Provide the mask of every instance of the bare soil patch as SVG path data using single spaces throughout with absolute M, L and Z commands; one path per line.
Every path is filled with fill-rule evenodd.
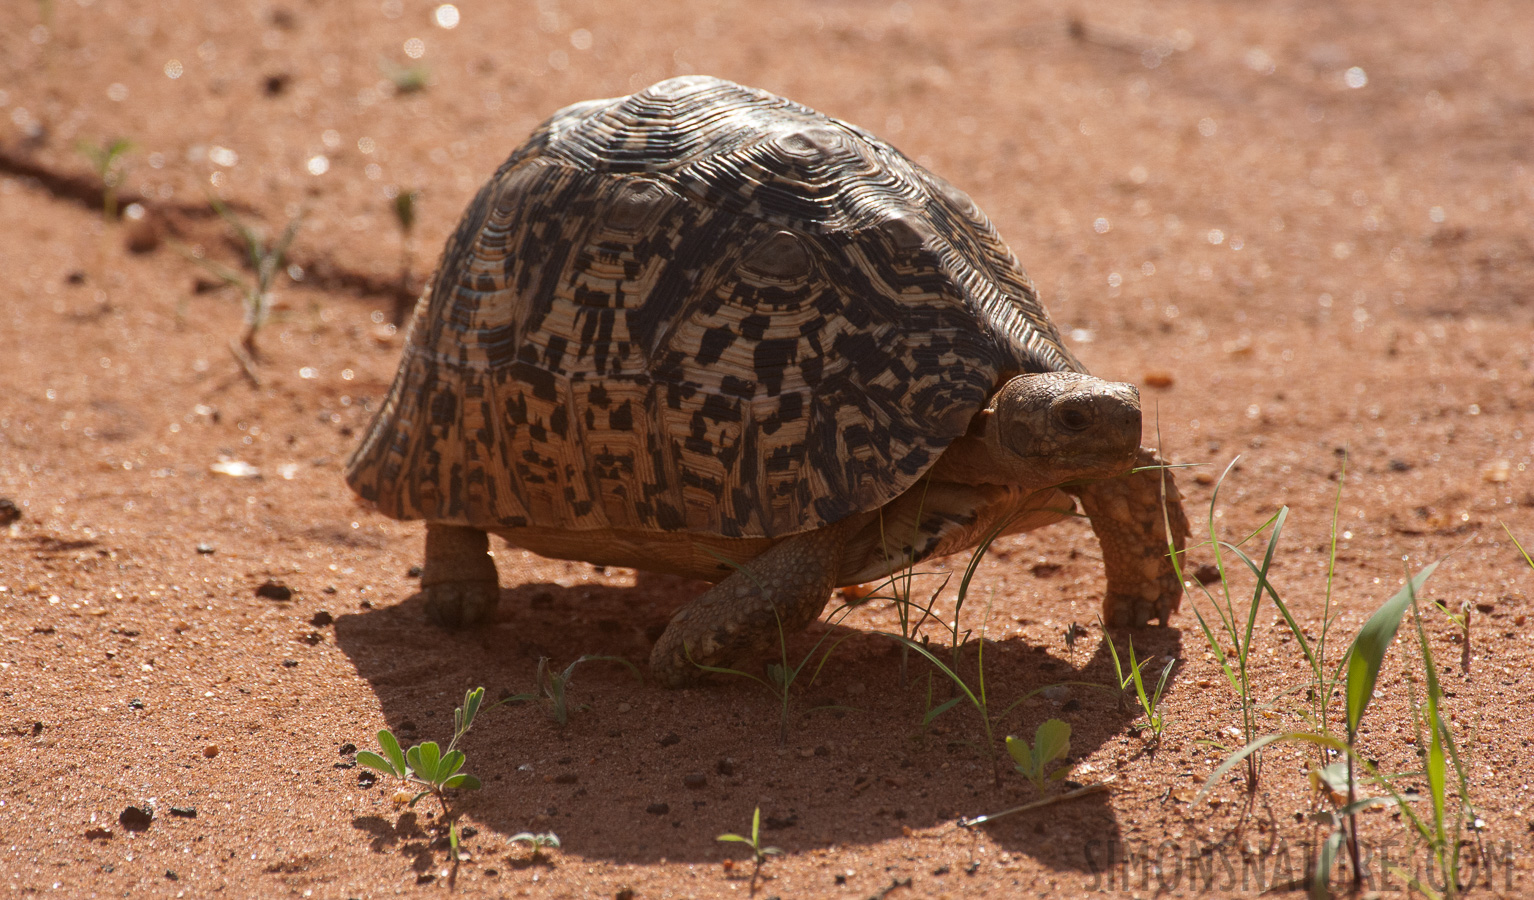
M 998 789 L 975 713 L 961 706 L 922 729 L 923 712 L 949 695 L 919 659 L 902 686 L 889 604 L 868 604 L 836 627 L 846 639 L 796 695 L 784 746 L 775 699 L 743 679 L 669 693 L 600 662 L 577 669 L 566 727 L 530 703 L 487 710 L 462 746 L 485 789 L 458 797 L 469 858 L 453 869 L 433 804 L 402 812 L 387 781 L 365 786 L 350 751 L 374 746 L 377 729 L 446 742 L 463 691 L 483 684 L 491 697 L 531 689 L 536 661 L 605 653 L 643 662 L 656 631 L 701 585 L 500 550 L 502 620 L 474 634 L 425 627 L 416 579 L 422 527 L 378 517 L 342 486 L 339 469 L 393 375 L 401 338 L 386 321 L 398 295 L 414 295 L 471 193 L 540 120 L 568 102 L 626 93 L 673 74 L 703 72 L 766 88 L 869 128 L 976 197 L 1036 279 L 1052 314 L 1093 373 L 1143 385 L 1149 440 L 1179 462 L 1190 515 L 1204 520 L 1217 474 L 1239 456 L 1220 493 L 1220 536 L 1238 540 L 1286 504 L 1292 512 L 1272 576 L 1307 628 L 1320 627 L 1335 494 L 1347 459 L 1333 599 L 1341 605 L 1336 651 L 1412 569 L 1447 556 L 1426 596 L 1475 610 L 1467 671 L 1449 619 L 1426 618 L 1494 865 L 1474 870 L 1486 896 L 1529 891 L 1531 684 L 1531 575 L 1502 526 L 1534 547 L 1534 167 L 1534 21 L 1520 2 L 1094 4 L 1070 15 L 1051 3 L 463 4 L 456 28 L 437 25 L 437 3 L 64 0 L 0 5 L 0 498 L 0 560 L 0 890 L 19 896 L 728 896 L 750 892 L 748 853 L 714 837 L 747 829 L 759 806 L 767 840 L 787 853 L 766 863 L 760 896 L 972 896 L 1251 893 L 1300 878 L 1318 839 L 1306 752 L 1274 749 L 1254 796 L 1234 779 L 1192 804 L 1242 717 L 1186 601 L 1173 626 L 1112 635 L 1173 668 L 1159 748 L 1132 727 L 1139 714 L 1103 691 L 1068 685 L 1026 699 L 997 728 L 1018 735 L 1055 716 L 1072 724 L 1073 780 L 1111 790 L 969 830 L 954 821 L 1032 800 L 1034 787 L 1009 772 Z M 1085 523 L 1001 543 L 980 568 L 964 627 L 986 634 L 986 686 L 1001 705 L 1049 684 L 1114 680 L 1100 627 L 1101 565 Z M 251 383 L 227 348 L 240 331 L 240 305 L 176 247 L 238 268 L 239 251 L 206 200 L 211 193 L 270 236 L 305 214 Z M 1264 730 L 1298 728 L 1308 670 L 1269 607 L 1259 616 L 1254 667 Z M 1361 747 L 1389 771 L 1416 769 L 1403 640 L 1388 661 Z M 77 146 L 128 138 L 119 194 L 142 218 L 104 224 L 96 175 Z M 1380 809 L 1362 815 L 1363 839 L 1419 865 L 1400 818 Z M 395 191 L 420 190 L 419 218 L 407 244 L 390 209 Z M 510 836 L 557 831 L 564 846 L 536 862 Z M 1401 890 L 1374 861 L 1374 890 Z

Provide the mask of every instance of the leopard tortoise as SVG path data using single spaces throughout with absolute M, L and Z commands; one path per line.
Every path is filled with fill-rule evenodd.
M 1141 439 L 1137 388 L 1092 377 L 1062 342 L 1025 271 L 972 199 L 866 131 L 765 92 L 709 77 L 683 77 L 625 97 L 570 105 L 542 125 L 477 194 L 446 246 L 433 284 L 417 305 L 395 382 L 345 472 L 350 488 L 390 517 L 427 521 L 423 588 L 430 618 L 455 627 L 491 617 L 500 592 L 486 533 L 545 556 L 677 574 L 718 583 L 677 612 L 652 651 L 651 668 L 666 684 L 686 683 L 696 670 L 776 645 L 780 628 L 801 630 L 818 617 L 834 587 L 877 580 L 918 561 L 971 549 L 992 529 L 1021 533 L 1084 511 L 1099 538 L 1108 575 L 1103 614 L 1110 625 L 1165 620 L 1180 602 L 1181 586 L 1168 558 L 1167 524 L 1179 548 L 1188 531 L 1175 486 Z

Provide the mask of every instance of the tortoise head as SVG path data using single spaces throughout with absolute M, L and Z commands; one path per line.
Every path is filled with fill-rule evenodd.
M 992 464 L 1006 483 L 1042 488 L 1071 480 L 1105 478 L 1122 474 L 1131 468 L 1140 444 L 1141 412 L 1138 390 L 1132 384 L 1111 382 L 1077 372 L 1051 372 L 1016 376 L 1003 384 L 981 415 L 982 437 Z

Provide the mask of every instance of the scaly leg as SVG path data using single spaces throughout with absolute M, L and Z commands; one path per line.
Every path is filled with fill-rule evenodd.
M 1153 619 L 1164 625 L 1179 607 L 1183 589 L 1168 554 L 1167 521 L 1172 529 L 1173 544 L 1179 552 L 1184 549 L 1190 530 L 1171 471 L 1158 468 L 1064 489 L 1078 497 L 1101 545 L 1107 573 L 1107 589 L 1103 604 L 1103 621 L 1110 626 L 1143 626 Z M 1141 447 L 1135 467 L 1164 465 L 1154 450 Z M 1163 514 L 1162 492 L 1163 477 L 1165 486 L 1165 518 Z
M 680 687 L 696 679 L 701 672 L 697 664 L 717 666 L 779 647 L 780 636 L 799 632 L 817 619 L 830 597 L 843 553 L 846 523 L 786 538 L 734 572 L 677 612 L 653 649 L 650 664 L 653 676 L 667 686 Z
M 484 531 L 473 528 L 427 522 L 425 559 L 421 581 L 426 597 L 426 612 L 428 620 L 435 624 L 451 628 L 467 627 L 487 622 L 493 617 L 499 598 L 498 578 L 493 559 L 488 555 L 488 536 Z

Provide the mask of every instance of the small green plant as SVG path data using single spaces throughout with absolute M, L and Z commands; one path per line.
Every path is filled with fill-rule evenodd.
M 1321 767 L 1313 776 L 1339 797 L 1338 808 L 1327 817 L 1334 829 L 1319 851 L 1312 882 L 1312 896 L 1328 897 L 1331 868 L 1344 845 L 1348 850 L 1355 889 L 1363 883 L 1362 856 L 1358 845 L 1357 813 L 1370 806 L 1397 805 L 1412 831 L 1427 845 L 1444 880 L 1444 898 L 1458 895 L 1463 826 L 1475 820 L 1467 766 L 1442 713 L 1437 667 L 1423 628 L 1418 600 L 1419 591 L 1437 567 L 1436 561 L 1406 580 L 1406 584 L 1371 616 L 1356 636 L 1343 661 L 1346 741 L 1323 731 L 1270 734 L 1259 738 L 1232 754 L 1209 776 L 1197 799 L 1205 797 L 1231 768 L 1269 744 L 1284 742 L 1307 742 L 1342 756 L 1340 762 Z M 1424 702 L 1412 705 L 1423 769 L 1420 774 L 1426 777 L 1433 808 L 1432 819 L 1423 820 L 1408 803 L 1416 797 L 1395 784 L 1400 777 L 1383 773 L 1357 750 L 1359 728 L 1375 692 L 1385 655 L 1408 608 L 1412 611 L 1426 690 Z M 1361 768 L 1363 775 L 1389 797 L 1359 797 L 1357 787 Z M 1455 816 L 1447 819 L 1449 767 L 1456 777 Z M 1429 896 L 1439 895 L 1409 872 L 1401 872 L 1411 889 Z
M 522 832 L 508 838 L 511 843 L 524 843 L 529 845 L 532 850 L 528 861 L 536 861 L 540 859 L 541 851 L 545 848 L 560 849 L 561 845 L 558 835 L 552 832 L 535 833 L 531 832 Z
M 778 662 L 768 663 L 763 676 L 732 668 L 706 665 L 692 661 L 701 671 L 747 678 L 761 685 L 778 699 L 780 707 L 779 745 L 787 745 L 788 727 L 792 705 L 792 687 L 831 634 L 830 630 L 824 631 L 804 657 L 795 665 L 789 658 L 787 639 L 778 611 L 774 606 L 773 611 L 777 620 L 780 656 Z M 717 559 L 743 573 L 765 594 L 768 590 L 750 569 L 715 553 Z M 826 649 L 810 678 L 812 685 L 833 652 L 850 634 L 842 637 Z M 844 604 L 835 609 L 827 618 L 827 625 L 838 625 L 852 609 L 852 605 Z M 690 661 L 690 650 L 684 647 Z M 827 706 L 818 709 L 841 707 Z
M 752 849 L 754 866 L 751 880 L 750 893 L 754 895 L 762 866 L 769 856 L 780 855 L 784 852 L 777 847 L 763 846 L 760 841 L 760 824 L 761 820 L 760 807 L 754 809 L 751 831 L 749 838 L 738 834 L 730 833 L 719 835 L 716 840 L 722 842 L 737 842 L 746 844 Z
M 1146 719 L 1146 726 L 1152 731 L 1154 741 L 1158 742 L 1168 722 L 1160 708 L 1160 704 L 1170 674 L 1175 664 L 1175 659 L 1168 659 L 1162 669 L 1154 691 L 1147 691 L 1143 675 L 1143 668 L 1150 663 L 1151 657 L 1143 662 L 1137 661 L 1131 638 L 1128 646 L 1129 670 L 1126 675 L 1113 641 L 1104 628 L 1104 635 L 1109 647 L 1120 690 L 1125 690 L 1132 684 L 1140 707 Z
M 102 183 L 102 220 L 109 224 L 118 220 L 118 189 L 124 180 L 126 155 L 134 149 L 133 143 L 126 139 L 116 138 L 97 144 L 82 140 L 76 143 L 76 149 L 89 160 L 95 173 Z
M 430 82 L 430 76 L 429 69 L 423 64 L 417 63 L 405 66 L 399 66 L 385 62 L 384 67 L 385 73 L 394 86 L 398 94 L 409 94 L 421 91 L 428 87 Z
M 1269 583 L 1268 575 L 1288 513 L 1286 506 L 1235 545 L 1219 539 L 1215 512 L 1220 489 L 1237 460 L 1233 460 L 1216 483 L 1210 502 L 1207 544 L 1213 552 L 1221 591 L 1217 597 L 1205 585 L 1204 592 L 1214 610 L 1220 631 L 1218 635 L 1197 603 L 1192 606 L 1201 630 L 1228 683 L 1239 699 L 1242 712 L 1242 732 L 1245 743 L 1249 746 L 1256 737 L 1257 719 L 1249 668 L 1255 627 L 1263 594 L 1268 593 L 1289 618 L 1286 609 Z M 1256 575 L 1256 585 L 1250 600 L 1238 608 L 1233 599 L 1225 561 L 1226 551 L 1238 556 Z M 1240 547 L 1271 527 L 1261 565 L 1256 564 Z M 1258 755 L 1246 755 L 1248 791 L 1256 791 L 1259 774 Z M 1178 579 L 1187 583 L 1180 560 L 1187 551 L 1178 552 L 1169 540 L 1169 550 Z
M 466 761 L 465 754 L 455 746 L 470 729 L 483 701 L 484 689 L 479 687 L 467 692 L 462 706 L 454 710 L 454 735 L 444 751 L 436 742 L 428 741 L 402 750 L 397 738 L 387 729 L 380 730 L 377 735 L 382 754 L 367 750 L 359 751 L 356 756 L 357 763 L 381 773 L 392 776 L 419 790 L 407 802 L 412 807 L 427 794 L 436 797 L 449 824 L 449 840 L 454 864 L 459 860 L 459 834 L 456 818 L 449 806 L 446 791 L 454 789 L 475 790 L 482 786 L 478 778 L 461 770 Z
M 616 656 L 587 654 L 580 657 L 558 672 L 554 671 L 547 657 L 540 657 L 535 673 L 536 693 L 524 693 L 505 698 L 502 702 L 527 701 L 538 701 L 544 704 L 550 717 L 560 726 L 567 725 L 571 708 L 567 698 L 567 690 L 576 668 L 584 663 L 598 661 L 616 662 L 626 667 L 642 682 L 642 674 L 630 661 Z M 585 710 L 585 706 L 579 705 L 574 710 Z
M 1063 780 L 1073 767 L 1066 765 L 1050 770 L 1051 765 L 1068 757 L 1070 752 L 1071 726 L 1061 719 L 1049 719 L 1039 725 L 1035 731 L 1032 745 L 1026 740 L 1009 735 L 1005 740 L 1006 750 L 1013 760 L 1017 771 L 1032 782 L 1038 792 L 1042 795 L 1050 782 Z
M 413 229 L 417 216 L 418 191 L 402 188 L 398 188 L 392 199 L 391 208 L 401 235 L 401 253 L 400 282 L 395 304 L 393 320 L 396 325 L 404 325 L 414 299 L 411 287 L 411 273 L 413 258 Z
M 238 345 L 231 345 L 231 350 L 249 378 L 259 383 L 251 364 L 260 358 L 256 341 L 258 333 L 268 320 L 272 303 L 273 287 L 280 273 L 284 273 L 287 252 L 302 225 L 305 213 L 301 212 L 289 222 L 276 242 L 268 246 L 262 233 L 239 218 L 219 199 L 210 197 L 210 204 L 235 233 L 243 249 L 246 261 L 255 275 L 253 280 L 244 274 L 196 252 L 177 246 L 178 251 L 187 258 L 206 269 L 225 284 L 236 288 L 240 293 L 244 309 L 244 321 Z

